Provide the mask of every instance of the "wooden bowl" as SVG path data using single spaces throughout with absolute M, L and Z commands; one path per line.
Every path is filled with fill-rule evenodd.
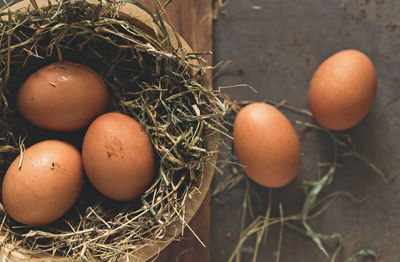
M 155 256 L 176 238 L 182 231 L 184 227 L 192 218 L 198 210 L 206 195 L 211 183 L 212 178 L 214 173 L 214 169 L 212 165 L 206 165 L 202 184 L 197 194 L 193 194 L 193 197 L 187 200 L 185 206 L 185 225 L 178 221 L 168 227 L 162 240 L 159 244 L 151 246 L 149 245 L 141 247 L 135 254 L 130 254 L 128 260 L 141 261 L 145 261 L 150 259 Z M 153 22 L 151 16 L 137 6 L 126 3 L 121 8 L 119 12 L 121 19 L 127 20 L 131 23 L 155 35 L 160 34 Z M 1 260 L 20 261 L 33 261 L 37 260 L 54 261 L 60 260 L 65 261 L 65 258 L 51 256 L 36 258 L 26 257 L 23 249 L 17 248 L 10 244 L 3 244 L 6 237 L 4 232 L 0 232 L 0 239 L 1 246 L 0 255 Z M 178 36 L 176 38 L 171 27 L 167 25 L 167 30 L 171 38 L 171 42 L 174 47 L 178 47 L 178 40 L 187 51 L 191 51 L 191 49 L 182 37 Z M 207 148 L 211 151 L 216 152 L 218 147 L 219 134 L 215 133 L 207 136 Z M 22 10 L 27 8 L 30 3 L 30 0 L 24 0 L 9 7 L 10 11 Z M 53 0 L 36 0 L 39 7 L 43 9 L 47 9 L 50 3 L 55 6 L 57 2 Z M 217 159 L 217 153 L 211 157 L 211 162 L 215 164 Z M 99 4 L 99 1 L 93 0 L 87 0 L 88 3 L 95 4 Z M 127 257 L 121 257 L 121 260 L 127 261 Z M 206 85 L 211 88 L 209 84 Z

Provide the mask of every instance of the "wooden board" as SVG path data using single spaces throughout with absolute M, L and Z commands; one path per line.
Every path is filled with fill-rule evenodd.
M 168 15 L 172 21 L 177 32 L 184 38 L 194 51 L 212 51 L 212 0 L 174 0 L 167 8 Z M 174 242 L 163 251 L 155 261 L 158 262 L 171 262 L 175 261 L 184 262 L 206 262 L 210 261 L 210 196 L 208 195 L 197 213 L 190 223 L 190 226 L 197 235 L 206 246 L 205 249 L 192 233 L 186 228 L 183 237 L 180 241 Z M 142 0 L 141 2 L 154 10 L 154 0 Z M 211 66 L 212 60 L 211 55 L 204 56 Z M 208 72 L 210 77 L 212 72 Z

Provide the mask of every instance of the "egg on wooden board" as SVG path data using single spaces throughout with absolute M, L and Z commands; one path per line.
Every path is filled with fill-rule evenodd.
M 361 122 L 368 113 L 373 105 L 376 94 L 377 86 L 377 78 L 374 66 L 370 59 L 362 52 L 355 50 L 344 50 L 334 54 L 325 60 L 318 68 L 313 75 L 308 92 L 308 100 L 310 109 L 313 114 L 316 121 L 324 127 L 333 130 L 344 130 L 352 127 Z
M 90 181 L 96 189 L 109 198 L 120 201 L 126 201 L 135 199 L 142 195 L 153 180 L 155 169 L 155 158 L 152 144 L 146 132 L 143 130 L 138 122 L 129 116 L 119 113 L 108 113 L 100 116 L 93 121 L 86 132 L 82 148 L 82 158 L 85 171 Z
M 293 127 L 287 118 L 276 108 L 266 103 L 252 103 L 242 108 L 237 115 L 234 123 L 233 136 L 234 151 L 240 164 L 241 164 L 245 173 L 253 180 L 259 184 L 266 187 L 273 188 L 283 187 L 292 181 L 296 176 L 300 166 L 301 162 L 300 142 L 296 133 Z
M 20 155 L 12 162 L 5 175 L 2 186 L 2 198 L 3 204 L 7 212 L 12 218 L 21 223 L 28 225 L 45 225 L 63 216 L 73 205 L 77 199 L 81 191 L 84 180 L 84 175 L 81 156 L 78 150 L 70 144 L 56 140 L 46 140 L 33 145 L 25 150 L 21 161 Z
M 23 117 L 35 125 L 44 129 L 59 131 L 74 131 L 82 129 L 87 126 L 97 116 L 105 111 L 108 105 L 109 97 L 108 89 L 100 76 L 90 68 L 80 64 L 69 62 L 63 62 L 61 63 L 51 64 L 36 71 L 25 80 L 19 89 L 17 95 L 17 106 L 19 111 Z

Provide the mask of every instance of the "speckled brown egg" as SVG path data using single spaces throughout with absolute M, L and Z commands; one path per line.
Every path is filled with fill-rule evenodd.
M 293 127 L 289 121 L 279 110 L 272 106 L 264 103 L 253 103 L 246 106 L 240 110 L 235 120 L 233 134 L 234 150 L 239 162 L 248 176 L 257 183 L 266 187 L 273 188 L 283 187 L 292 181 L 296 176 L 300 166 L 301 161 L 300 144 L 298 137 Z
M 81 156 L 77 149 L 71 145 L 62 141 L 52 140 L 48 140 L 36 144 L 25 150 L 21 161 L 20 155 L 12 162 L 5 175 L 2 186 L 2 198 L 3 204 L 7 212 L 12 218 L 21 223 L 29 225 L 45 225 L 63 216 L 73 205 L 77 199 L 82 189 L 84 178 Z
M 97 116 L 105 111 L 108 105 L 109 95 L 106 85 L 100 76 L 90 68 L 80 64 L 69 62 L 62 62 L 43 67 L 28 77 L 19 89 L 17 95 L 17 103 L 18 109 L 22 116 L 36 126 L 46 129 L 60 131 L 75 131 L 86 127 Z
M 377 81 L 376 72 L 373 64 L 369 58 L 362 52 L 355 50 L 343 50 L 327 58 L 318 68 L 314 74 L 311 81 L 308 93 L 308 98 L 309 106 L 317 122 L 326 128 L 334 130 L 344 130 L 352 127 L 361 122 L 368 113 L 373 105 L 376 94 L 377 86 Z
M 82 153 L 84 168 L 89 179 L 96 189 L 109 198 L 120 201 L 126 201 L 135 199 L 142 195 L 153 179 L 155 170 L 155 158 L 153 148 L 150 140 L 147 134 L 136 120 L 124 114 L 118 113 L 108 113 L 102 115 L 95 119 L 88 129 L 83 142 Z

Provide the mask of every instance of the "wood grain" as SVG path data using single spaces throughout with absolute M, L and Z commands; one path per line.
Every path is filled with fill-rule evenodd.
M 167 8 L 168 15 L 171 19 L 177 31 L 188 43 L 194 51 L 208 51 L 212 50 L 212 0 L 174 0 Z M 154 10 L 154 0 L 142 0 L 141 2 L 152 10 Z
M 174 0 L 167 8 L 168 15 L 178 33 L 184 38 L 194 51 L 212 51 L 212 0 Z M 205 249 L 190 231 L 186 228 L 182 239 L 171 244 L 163 251 L 155 261 L 158 262 L 210 262 L 210 196 L 208 194 L 199 210 L 190 223 L 190 226 L 206 246 Z M 140 2 L 154 10 L 154 0 L 143 0 Z M 204 56 L 211 66 L 212 60 L 211 55 Z M 211 80 L 211 71 L 208 73 Z

